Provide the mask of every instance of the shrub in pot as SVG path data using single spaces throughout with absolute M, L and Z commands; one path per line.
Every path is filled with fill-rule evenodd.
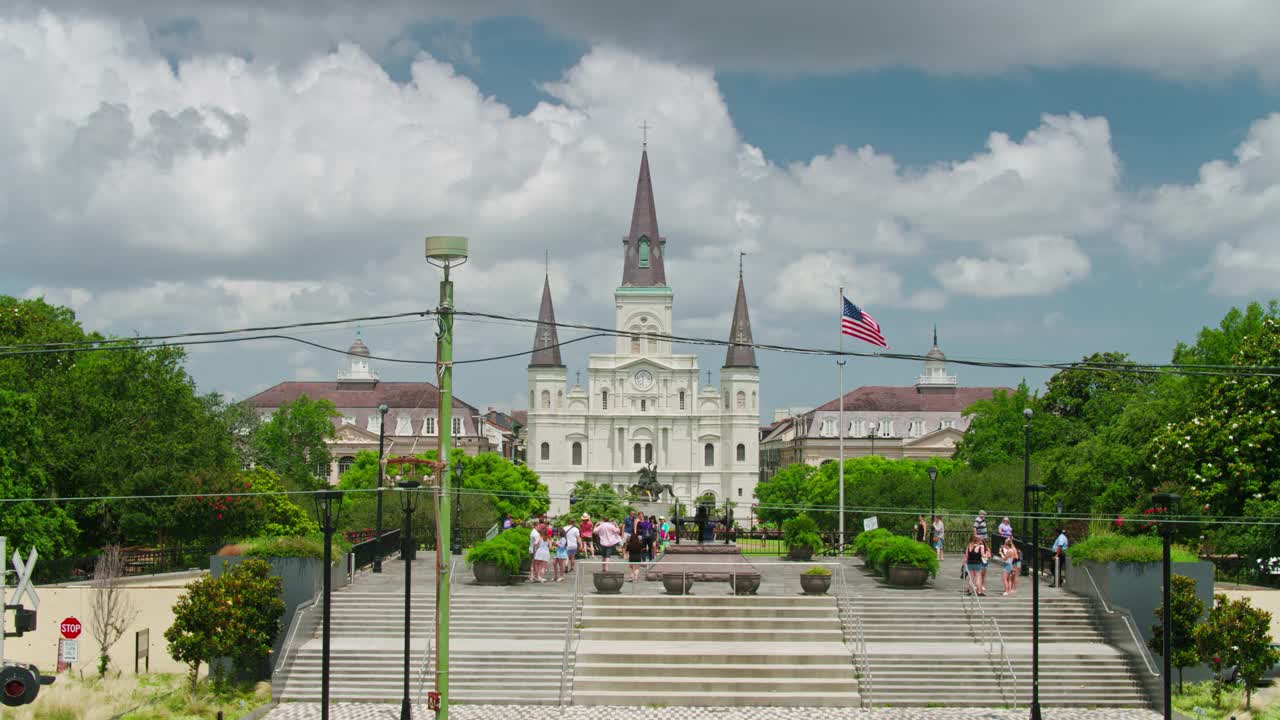
M 868 545 L 873 541 L 893 536 L 889 530 L 882 528 L 878 528 L 873 530 L 861 532 L 856 536 L 851 544 L 854 554 L 862 556 L 865 561 Z
M 795 517 L 784 521 L 782 525 L 783 535 L 783 544 L 789 548 L 788 558 L 792 560 L 807 561 L 811 558 L 813 554 L 821 551 L 823 547 L 823 541 L 817 530 L 817 526 L 813 519 L 802 513 Z
M 887 540 L 875 542 L 875 567 L 886 580 L 895 585 L 912 586 L 923 585 L 927 577 L 936 575 L 938 563 L 935 551 L 925 544 L 909 538 L 895 536 Z
M 830 569 L 822 566 L 817 566 L 810 568 L 800 575 L 801 587 L 805 594 L 812 595 L 817 595 L 824 594 L 829 590 L 832 579 L 832 573 Z
M 476 544 L 468 552 L 466 558 L 472 566 L 473 572 L 479 584 L 494 585 L 506 584 L 512 576 L 520 571 L 522 563 L 528 562 L 529 556 L 527 535 L 522 529 L 514 528 L 503 532 L 491 539 Z

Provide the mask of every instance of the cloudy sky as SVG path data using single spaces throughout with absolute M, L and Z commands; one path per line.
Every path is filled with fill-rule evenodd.
M 473 260 L 456 273 L 459 308 L 535 316 L 546 252 L 560 320 L 608 324 L 638 166 L 642 122 L 648 123 L 650 157 L 679 334 L 726 337 L 740 250 L 758 342 L 835 347 L 838 285 L 879 319 L 894 350 L 924 353 L 934 324 L 948 355 L 973 358 L 1066 361 L 1093 351 L 1118 350 L 1155 362 L 1233 305 L 1280 295 L 1280 5 L 1270 0 L 1187 1 L 1081 0 L 1072 3 L 667 1 L 604 3 L 585 0 L 338 3 L 225 1 L 64 1 L 0 5 L 0 154 L 0 291 L 71 305 L 89 328 L 126 335 L 214 329 L 414 310 L 434 306 L 438 274 L 422 260 L 422 235 L 469 235 Z M 341 356 L 277 341 L 194 349 L 189 367 L 202 388 L 242 397 L 282 380 L 333 378 Z M 762 354 L 762 408 L 820 403 L 836 394 L 831 360 Z M 518 358 L 459 369 L 459 396 L 476 405 L 519 406 L 526 362 Z M 466 359 L 528 349 L 534 331 L 526 325 L 459 320 L 457 358 Z M 432 359 L 433 328 L 424 322 L 366 323 L 361 332 L 376 355 Z M 852 360 L 847 384 L 909 384 L 919 369 L 908 362 Z M 956 368 L 964 384 L 1042 383 L 1045 374 Z M 571 373 L 610 343 L 590 340 L 564 349 Z M 347 327 L 299 335 L 314 342 L 346 348 L 356 329 Z M 427 379 L 423 367 L 380 363 L 383 379 Z M 719 368 L 724 353 L 705 350 L 703 368 Z

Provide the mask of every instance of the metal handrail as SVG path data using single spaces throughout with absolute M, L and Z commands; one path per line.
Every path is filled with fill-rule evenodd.
M 423 696 L 426 691 L 426 676 L 433 662 L 436 637 L 435 632 L 435 624 L 433 623 L 429 631 L 426 652 L 420 667 L 417 680 L 418 690 L 418 704 L 422 704 Z M 458 560 L 454 558 L 450 561 L 448 582 L 452 590 L 454 568 Z
M 848 645 L 851 639 L 854 649 L 853 663 L 859 672 L 859 685 L 860 705 L 869 708 L 873 706 L 873 683 L 862 620 L 852 606 L 853 596 L 850 591 L 846 573 L 847 569 L 845 565 L 839 564 L 840 590 L 837 595 L 837 610 L 841 625 L 842 635 Z
M 559 705 L 562 716 L 566 705 L 565 698 L 568 681 L 568 659 L 577 624 L 576 620 L 579 608 L 579 596 L 581 585 L 582 568 L 580 563 L 575 565 L 573 593 L 571 597 L 571 607 L 566 626 L 564 647 L 562 656 L 561 673 L 559 691 Z M 570 703 L 573 696 L 570 694 Z
M 293 643 L 299 628 L 302 624 L 306 613 L 312 612 L 321 599 L 323 591 L 318 591 L 314 597 L 299 604 L 296 608 L 284 643 L 281 648 L 281 654 L 273 673 L 278 673 L 282 671 L 295 650 Z
M 1105 613 L 1109 615 L 1119 615 L 1135 644 L 1139 649 L 1139 653 L 1147 667 L 1149 673 L 1154 677 L 1159 677 L 1160 673 L 1155 667 L 1154 658 L 1150 656 L 1148 649 L 1138 636 L 1127 612 L 1118 612 L 1109 607 L 1087 565 L 1081 563 L 1079 569 L 1083 569 L 1093 588 L 1096 596 L 1099 600 Z
M 992 654 L 995 648 L 995 640 L 999 642 L 999 655 L 1004 667 L 1000 667 L 1000 683 L 1002 694 L 1004 690 L 1004 675 L 1006 668 L 1012 681 L 1013 695 L 1013 705 L 1016 710 L 1018 706 L 1018 684 L 1017 677 L 1008 654 L 1005 641 L 997 620 L 993 617 L 987 615 L 977 592 L 970 595 L 967 591 L 962 597 L 962 603 L 968 609 L 963 597 L 973 597 L 974 606 L 983 621 L 989 622 L 994 632 L 995 639 L 988 636 L 989 647 L 988 654 Z M 972 632 L 972 611 L 966 612 L 970 617 L 970 626 Z

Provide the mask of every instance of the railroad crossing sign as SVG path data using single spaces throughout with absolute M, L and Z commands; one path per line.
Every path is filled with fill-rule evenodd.
M 38 555 L 36 548 L 32 546 L 27 562 L 23 563 L 20 553 L 15 549 L 12 558 L 18 582 L 12 600 L 12 605 L 27 605 L 21 601 L 25 595 L 30 600 L 29 604 L 31 609 L 38 609 L 39 599 L 31 582 L 31 577 Z

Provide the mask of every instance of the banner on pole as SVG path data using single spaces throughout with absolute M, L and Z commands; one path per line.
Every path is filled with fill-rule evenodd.
M 878 521 L 876 516 L 871 516 L 863 520 L 864 531 L 869 531 L 874 530 L 878 528 Z

